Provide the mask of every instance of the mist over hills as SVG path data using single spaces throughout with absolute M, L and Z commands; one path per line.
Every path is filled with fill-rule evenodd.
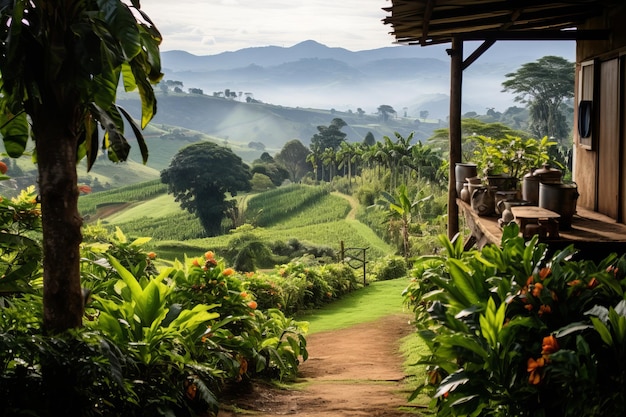
M 266 103 L 292 107 L 306 107 L 346 111 L 360 109 L 373 114 L 381 104 L 389 104 L 399 112 L 406 107 L 407 115 L 416 117 L 424 109 L 434 118 L 443 119 L 447 117 L 448 107 L 442 97 L 448 97 L 450 85 L 449 78 L 450 61 L 445 50 L 449 45 L 417 46 L 394 46 L 362 51 L 351 51 L 341 48 L 331 48 L 311 40 L 288 47 L 271 46 L 245 49 L 213 55 L 198 56 L 182 51 L 162 52 L 162 63 L 166 79 L 183 81 L 185 88 L 201 88 L 207 95 L 226 90 L 250 93 L 256 99 Z M 551 54 L 573 61 L 575 56 L 574 42 L 499 41 L 464 72 L 463 111 L 475 111 L 482 114 L 487 107 L 502 111 L 515 104 L 510 94 L 501 92 L 505 74 L 515 71 L 523 64 Z M 473 52 L 478 43 L 467 43 L 464 48 L 466 56 Z
M 163 169 L 179 148 L 196 140 L 211 140 L 228 145 L 248 163 L 265 151 L 275 155 L 288 140 L 299 139 L 307 146 L 320 125 L 329 125 L 334 117 L 342 118 L 348 125 L 342 129 L 350 142 L 360 142 L 370 131 L 378 141 L 384 136 L 394 137 L 394 131 L 406 137 L 414 131 L 416 141 L 428 138 L 435 129 L 448 126 L 446 120 L 449 109 L 449 60 L 444 46 L 418 47 L 399 46 L 354 52 L 339 48 L 330 48 L 313 41 L 306 41 L 289 48 L 277 47 L 251 48 L 209 56 L 197 56 L 181 51 L 162 52 L 165 79 L 183 82 L 183 91 L 178 93 L 157 87 L 158 112 L 151 123 L 155 131 L 146 135 L 151 155 L 147 166 L 158 170 Z M 556 55 L 574 61 L 574 47 L 572 42 L 499 42 L 465 71 L 463 87 L 463 112 L 474 111 L 483 115 L 489 107 L 502 111 L 516 104 L 511 96 L 499 92 L 506 73 L 517 70 L 521 65 L 548 55 Z M 121 94 L 119 103 L 139 120 L 141 113 L 141 105 L 136 95 Z M 397 114 L 383 122 L 376 113 L 381 104 L 391 105 Z M 202 89 L 204 94 L 189 94 L 189 88 Z M 135 147 L 131 152 L 134 161 L 140 160 Z M 466 44 L 466 54 L 472 53 L 474 47 Z M 250 143 L 261 144 L 264 148 L 250 147 Z M 235 95 L 225 99 L 226 89 Z

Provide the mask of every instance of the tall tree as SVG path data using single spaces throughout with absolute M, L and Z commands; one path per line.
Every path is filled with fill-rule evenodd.
M 228 148 L 206 141 L 189 145 L 179 150 L 170 163 L 169 167 L 161 171 L 161 181 L 168 186 L 168 192 L 174 195 L 176 201 L 180 203 L 181 207 L 192 213 L 196 213 L 208 235 L 215 236 L 221 234 L 221 222 L 235 207 L 234 200 L 226 200 L 227 192 L 234 198 L 239 191 L 249 191 L 251 187 L 251 175 L 248 167 L 241 159 Z
M 259 159 L 255 160 L 252 165 L 251 174 L 261 174 L 269 178 L 274 186 L 280 186 L 283 182 L 285 180 L 289 178 L 289 172 L 285 168 L 278 164 L 272 156 L 268 152 L 263 152 Z
M 329 126 L 317 126 L 318 133 L 315 134 L 311 139 L 311 150 L 314 152 L 323 152 L 326 148 L 330 148 L 336 151 L 340 145 L 340 143 L 344 141 L 347 134 L 340 130 L 348 124 L 342 119 L 338 118 L 334 118 Z
M 507 80 L 503 82 L 504 91 L 510 91 L 516 94 L 515 100 L 522 103 L 526 103 L 530 110 L 531 124 L 531 131 L 538 137 L 548 136 L 562 140 L 568 136 L 569 132 L 565 117 L 561 110 L 565 100 L 574 96 L 574 86 L 575 64 L 561 57 L 553 56 L 544 56 L 536 61 L 524 64 L 515 72 L 506 74 Z
M 308 172 L 310 172 L 309 166 L 307 160 L 308 155 L 310 154 L 310 150 L 305 146 L 297 138 L 286 143 L 281 150 L 275 157 L 276 161 L 284 167 L 289 173 L 291 181 L 298 182 Z
M 391 115 L 395 115 L 397 113 L 393 107 L 389 105 L 380 105 L 377 109 L 377 111 L 383 122 L 387 122 Z
M 95 162 L 99 149 L 98 123 L 105 129 L 103 144 L 110 160 L 122 161 L 127 158 L 130 147 L 124 136 L 123 117 L 128 119 L 135 134 L 145 163 L 148 154 L 140 129 L 125 111 L 115 106 L 117 90 L 121 77 L 126 90 L 138 89 L 142 100 L 142 128 L 150 121 L 156 111 L 156 102 L 151 84 L 161 80 L 159 48 L 161 36 L 146 14 L 140 10 L 139 0 L 125 2 L 118 0 L 99 1 L 71 0 L 55 1 L 4 1 L 0 13 L 0 73 L 2 78 L 0 86 L 0 129 L 7 152 L 11 157 L 19 157 L 24 151 L 30 136 L 35 142 L 43 227 L 44 328 L 51 333 L 82 325 L 83 310 L 79 265 L 82 221 L 77 208 L 78 194 L 76 164 L 86 154 L 88 169 Z
M 330 170 L 332 165 L 334 165 L 334 155 L 336 151 L 348 135 L 340 130 L 348 124 L 342 119 L 338 118 L 334 118 L 329 126 L 317 126 L 318 132 L 311 139 L 311 150 L 314 156 L 308 158 L 311 163 L 314 159 L 317 164 L 321 164 L 321 180 L 325 180 L 324 166 L 328 164 Z M 332 178 L 332 173 L 329 173 L 329 182 Z M 333 161 L 331 165 L 331 160 Z
M 364 145 L 369 146 L 373 146 L 376 142 L 376 140 L 372 132 L 370 131 L 368 131 L 368 132 L 364 138 L 363 143 Z

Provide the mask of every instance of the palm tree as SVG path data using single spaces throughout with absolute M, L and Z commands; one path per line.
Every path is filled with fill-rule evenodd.
M 402 184 L 398 188 L 395 195 L 385 192 L 382 193 L 382 198 L 375 203 L 374 207 L 381 209 L 387 210 L 388 214 L 389 230 L 391 234 L 397 229 L 400 235 L 402 244 L 403 256 L 408 259 L 410 252 L 410 227 L 413 220 L 412 216 L 415 208 L 423 206 L 424 202 L 432 198 L 432 196 L 428 196 L 418 200 L 411 201 L 408 195 L 408 191 L 406 185 Z
M 402 242 L 402 249 L 404 257 L 408 258 L 410 251 L 409 230 L 411 223 L 411 214 L 412 204 L 409 198 L 406 186 L 403 183 L 396 191 L 395 195 L 383 191 L 380 198 L 374 205 L 380 209 L 387 210 L 387 217 L 389 232 L 392 236 L 396 228 L 400 234 Z
M 320 158 L 318 152 L 313 151 L 307 155 L 306 160 L 307 162 L 312 164 L 312 166 L 314 174 L 314 178 L 316 182 L 319 180 L 318 175 L 318 166 Z
M 336 164 L 336 155 L 337 157 L 336 151 L 332 148 L 328 147 L 323 151 L 321 156 L 322 158 L 322 166 L 328 166 L 328 174 L 329 182 L 331 182 L 336 174 L 335 172 Z

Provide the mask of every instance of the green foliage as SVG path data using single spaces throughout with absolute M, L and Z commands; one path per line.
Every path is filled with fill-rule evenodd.
M 474 151 L 474 156 L 470 159 L 477 163 L 479 173 L 485 178 L 489 175 L 501 174 L 503 173 L 520 180 L 523 175 L 551 161 L 549 151 L 557 142 L 549 141 L 547 136 L 539 140 L 531 138 L 525 139 L 520 137 L 507 135 L 504 137 L 488 137 L 479 135 L 471 138 L 475 144 Z
M 20 192 L 19 196 L 10 200 L 0 198 L 0 276 L 0 296 L 33 291 L 34 280 L 41 277 L 41 267 L 40 262 L 42 255 L 42 249 L 40 245 L 41 219 L 41 213 L 36 198 L 34 186 Z
M 340 130 L 347 125 L 344 120 L 335 117 L 328 126 L 317 126 L 318 133 L 315 134 L 311 139 L 311 149 L 313 153 L 320 153 L 327 149 L 335 150 L 339 148 L 340 144 L 345 138 L 348 135 Z
M 289 178 L 289 172 L 281 165 L 275 161 L 273 157 L 266 152 L 264 152 L 259 159 L 255 160 L 250 171 L 253 175 L 257 174 L 266 175 L 274 186 L 280 186 L 283 182 Z M 270 188 L 274 187 L 267 187 Z
M 297 182 L 301 180 L 304 175 L 311 171 L 307 160 L 310 150 L 298 140 L 294 139 L 285 143 L 280 152 L 275 157 L 276 161 L 284 167 L 289 173 L 289 179 L 293 182 Z
M 388 255 L 371 263 L 369 267 L 369 271 L 374 280 L 381 281 L 407 277 L 408 273 L 408 268 L 406 260 L 402 257 L 393 255 Z
M 515 72 L 506 74 L 507 80 L 502 83 L 505 91 L 510 91 L 516 94 L 515 100 L 523 103 L 527 103 L 530 111 L 531 123 L 530 129 L 536 137 L 548 136 L 557 138 L 562 141 L 569 136 L 566 120 L 562 112 L 562 107 L 567 99 L 574 97 L 574 88 L 575 64 L 561 57 L 553 56 L 544 56 L 536 61 L 524 64 Z
M 257 295 L 259 306 L 263 308 L 275 308 L 289 314 L 318 307 L 340 298 L 362 286 L 362 282 L 356 277 L 355 271 L 346 264 L 333 264 L 319 265 L 310 258 L 304 257 L 303 258 L 278 266 L 271 272 L 258 272 L 248 274 L 247 278 L 248 288 Z
M 18 412 L 43 416 L 54 415 L 60 410 L 70 415 L 153 416 L 190 416 L 216 412 L 219 394 L 225 384 L 256 376 L 292 379 L 301 360 L 306 360 L 306 323 L 294 321 L 278 309 L 261 310 L 243 278 L 208 251 L 204 257 L 171 263 L 165 268 L 155 252 L 145 253 L 142 248 L 150 238 L 130 240 L 118 229 L 113 235 L 97 223 L 85 229 L 81 268 L 82 280 L 88 295 L 84 329 L 56 335 L 45 335 L 42 328 L 43 315 L 41 286 L 31 286 L 29 293 L 5 297 L 0 308 L 0 361 L 3 370 L 0 374 L 0 399 L 4 404 L 0 415 L 14 415 Z
M 229 149 L 207 141 L 193 144 L 181 149 L 172 160 L 169 167 L 161 172 L 161 181 L 168 185 L 168 192 L 173 194 L 183 209 L 187 210 L 191 213 L 196 213 L 208 235 L 213 236 L 220 234 L 222 230 L 222 220 L 236 205 L 235 200 L 226 200 L 226 192 L 235 197 L 239 191 L 249 191 L 251 187 L 250 181 L 251 177 L 248 167 L 242 160 Z
M 275 188 L 276 186 L 267 175 L 258 172 L 254 172 L 251 181 L 251 190 L 255 192 L 261 192 L 269 190 Z
M 441 256 L 420 258 L 413 272 L 415 278 L 405 291 L 405 299 L 415 312 L 418 332 L 431 350 L 420 362 L 428 366 L 428 377 L 420 391 L 428 392 L 434 397 L 431 405 L 438 415 L 476 416 L 513 415 L 519 416 L 558 415 L 568 416 L 619 415 L 626 400 L 622 361 L 626 338 L 623 301 L 626 288 L 621 271 L 626 261 L 612 254 L 597 264 L 590 261 L 571 259 L 576 252 L 572 246 L 550 255 L 545 244 L 538 244 L 536 238 L 526 243 L 519 235 L 517 226 L 511 225 L 504 230 L 502 246 L 489 245 L 478 251 L 463 252 L 462 239 L 451 242 L 442 237 L 445 253 Z
M 225 252 L 225 256 L 237 271 L 246 272 L 251 272 L 259 268 L 273 267 L 275 264 L 273 254 L 268 244 L 263 242 L 258 235 L 250 225 L 244 225 L 234 231 L 233 235 L 229 241 Z

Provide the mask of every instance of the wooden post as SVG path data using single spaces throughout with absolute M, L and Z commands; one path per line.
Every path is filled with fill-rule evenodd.
M 461 110 L 462 90 L 463 68 L 463 42 L 459 37 L 455 36 L 452 41 L 452 48 L 447 50 L 451 58 L 451 79 L 450 102 L 449 125 L 449 160 L 450 164 L 449 169 L 448 206 L 448 236 L 451 240 L 459 231 L 459 211 L 456 201 L 456 186 L 455 167 L 456 163 L 461 162 Z
M 363 280 L 364 286 L 367 286 L 366 273 L 366 262 L 367 264 L 366 257 L 366 252 L 367 248 L 363 248 Z

